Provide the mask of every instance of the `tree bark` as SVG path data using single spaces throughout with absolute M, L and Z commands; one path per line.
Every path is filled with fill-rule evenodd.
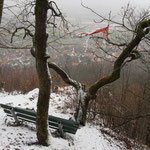
M 130 55 L 130 54 L 134 49 L 141 41 L 144 36 L 149 33 L 149 29 L 146 28 L 149 27 L 150 27 L 150 20 L 146 20 L 139 22 L 137 30 L 135 32 L 136 35 L 134 39 L 130 42 L 119 56 L 114 63 L 114 67 L 112 72 L 111 74 L 107 76 L 102 78 L 93 84 L 89 89 L 86 96 L 85 101 L 84 113 L 81 121 L 82 125 L 85 125 L 86 121 L 87 113 L 89 102 L 90 100 L 95 99 L 93 98 L 97 96 L 96 95 L 97 91 L 102 87 L 115 81 L 120 78 L 120 76 L 121 70 L 125 61 Z
M 47 4 L 48 4 L 47 0 L 36 0 L 35 13 L 35 52 L 36 62 L 36 66 L 39 82 L 39 93 L 37 105 L 37 118 L 36 122 L 37 132 L 38 143 L 45 146 L 49 145 L 49 141 L 48 122 L 48 113 L 49 105 L 50 91 L 51 81 L 47 63 L 46 50 L 46 46 L 47 38 L 46 29 L 47 11 Z
M 1 25 L 2 15 L 3 9 L 4 1 L 5 0 L 0 0 L 0 23 Z
M 85 119 L 84 109 L 86 109 L 83 107 L 86 107 L 85 102 L 85 98 L 86 94 L 84 85 L 83 85 L 80 83 L 70 78 L 68 74 L 57 65 L 56 64 L 49 61 L 48 63 L 48 67 L 54 70 L 58 73 L 65 83 L 70 85 L 74 87 L 76 89 L 77 93 L 77 99 L 78 105 L 76 110 L 77 110 L 75 114 L 74 115 L 73 121 L 74 120 L 75 120 L 80 123 L 82 119 L 83 115 Z
M 87 114 L 88 106 L 90 101 L 96 98 L 97 91 L 102 87 L 115 81 L 120 78 L 120 76 L 121 70 L 124 64 L 126 59 L 130 56 L 130 54 L 134 49 L 141 41 L 144 36 L 149 33 L 149 29 L 143 30 L 146 28 L 150 26 L 150 20 L 146 20 L 146 21 L 139 22 L 137 30 L 135 31 L 136 35 L 134 39 L 129 43 L 120 55 L 115 61 L 113 70 L 111 74 L 107 76 L 102 78 L 92 85 L 86 93 L 82 86 L 82 84 L 78 82 L 73 80 L 59 67 L 57 65 L 50 62 L 48 62 L 48 66 L 56 71 L 62 78 L 67 84 L 71 85 L 76 88 L 78 97 L 78 103 L 79 103 L 77 111 L 77 117 L 75 117 L 76 121 L 78 121 L 81 125 L 85 125 L 86 123 Z

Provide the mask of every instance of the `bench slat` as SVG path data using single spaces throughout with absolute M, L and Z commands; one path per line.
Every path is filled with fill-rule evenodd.
M 49 115 L 48 120 L 51 121 L 58 122 L 59 121 L 63 124 L 65 124 L 69 126 L 73 126 L 71 125 L 76 126 L 78 127 L 80 125 L 76 122 L 71 120 L 68 120 L 57 117 Z M 28 110 L 16 107 L 13 107 L 1 104 L 2 108 L 4 108 L 9 109 L 14 108 L 14 111 L 17 112 L 24 113 L 28 115 L 35 116 L 36 116 L 36 113 L 30 110 Z
M 23 118 L 36 122 L 36 116 L 33 116 L 27 115 L 23 113 L 16 113 L 17 117 L 21 118 L 22 119 Z M 75 124 L 71 125 L 73 126 L 69 126 L 65 124 L 64 123 L 64 127 L 63 125 L 64 129 L 77 131 L 76 130 L 76 128 L 79 128 L 73 125 Z M 49 125 L 53 126 L 57 126 L 58 128 L 58 121 L 56 122 L 49 120 Z M 11 113 L 10 109 L 4 109 L 5 113 L 11 114 Z
M 7 116 L 13 117 L 13 114 L 12 116 L 11 111 L 12 107 L 18 119 L 33 123 L 36 123 L 36 112 L 34 112 L 30 110 L 22 109 L 24 108 L 15 107 L 7 106 L 9 105 L 0 104 L 2 108 L 3 108 L 5 113 L 9 115 Z M 64 133 L 65 132 L 66 132 L 70 133 L 75 134 L 79 126 L 79 124 L 77 122 L 70 120 L 63 119 L 58 117 L 52 116 L 50 115 L 48 118 L 49 127 L 54 129 L 58 129 L 59 128 L 58 123 L 59 125 L 59 121 L 63 126 Z
M 16 114 L 18 119 L 29 122 L 34 123 L 36 123 L 36 118 L 31 116 L 29 116 L 22 114 L 18 113 Z M 66 126 L 64 124 L 63 128 L 64 132 L 66 132 L 74 134 L 76 133 L 77 128 Z M 50 122 L 49 120 L 49 127 L 54 129 L 58 129 L 58 123 L 56 122 Z M 13 117 L 13 116 L 10 111 L 11 110 L 8 110 L 4 109 L 5 113 L 9 114 L 8 115 L 8 116 Z

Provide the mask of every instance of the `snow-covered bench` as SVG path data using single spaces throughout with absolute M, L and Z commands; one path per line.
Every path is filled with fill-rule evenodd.
M 14 107 L 2 104 L 0 104 L 1 108 L 3 108 L 4 112 L 8 115 L 7 116 L 13 117 L 15 119 L 15 123 L 17 123 L 19 125 L 21 121 L 25 121 L 33 123 L 36 123 L 36 112 L 35 112 L 31 110 L 25 109 L 18 107 Z M 75 134 L 79 126 L 79 123 L 76 122 L 71 120 L 64 119 L 57 117 L 56 117 L 49 115 L 48 120 L 49 127 L 55 129 L 59 131 L 60 135 L 60 136 L 64 138 L 64 132 L 69 132 L 67 133 Z

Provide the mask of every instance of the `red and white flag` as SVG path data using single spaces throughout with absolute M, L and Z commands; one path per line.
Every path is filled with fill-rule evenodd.
M 102 32 L 103 34 L 103 36 L 101 37 L 106 38 L 107 36 L 108 27 L 104 27 L 106 28 L 101 28 L 94 31 L 90 33 L 81 33 L 76 36 L 77 37 L 81 38 L 85 36 L 89 36 L 95 34 Z

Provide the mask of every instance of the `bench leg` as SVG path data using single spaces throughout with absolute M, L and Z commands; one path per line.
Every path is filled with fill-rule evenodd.
M 20 125 L 20 123 L 17 117 L 13 108 L 9 111 L 11 111 L 11 113 L 15 120 L 15 123 L 18 125 Z
M 59 127 L 58 130 L 59 132 L 61 137 L 64 138 L 65 138 L 65 134 L 63 130 L 63 126 L 59 121 L 58 126 Z

